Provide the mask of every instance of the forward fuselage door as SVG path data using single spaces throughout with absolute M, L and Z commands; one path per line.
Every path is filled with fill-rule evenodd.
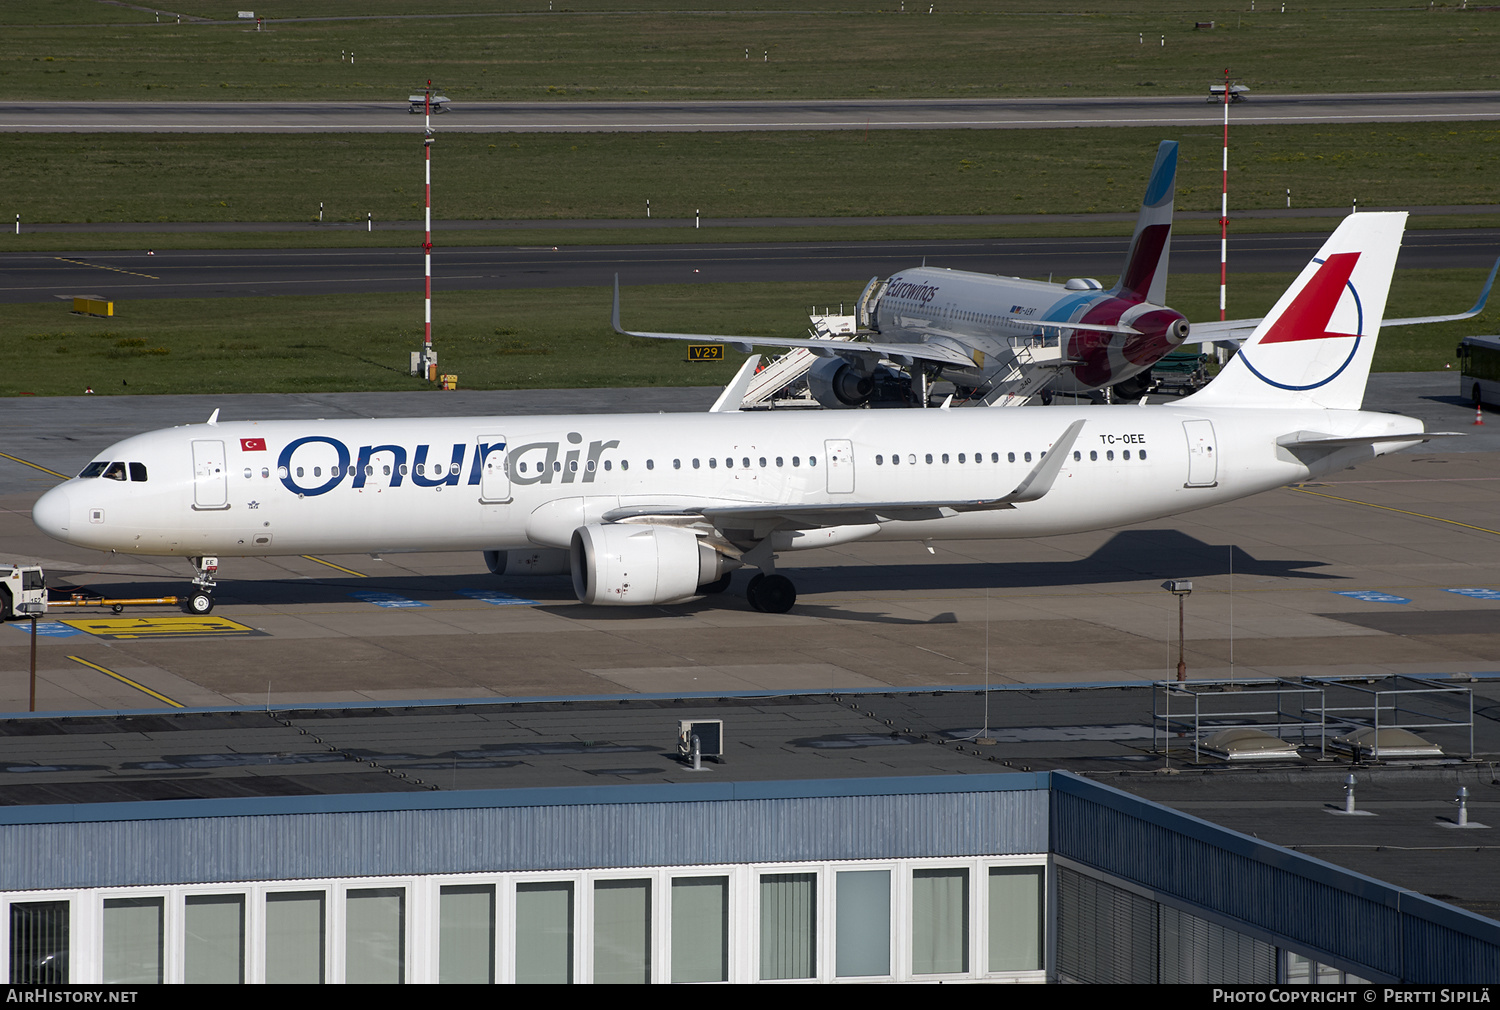
M 228 508 L 227 475 L 227 464 L 223 440 L 193 440 L 192 447 L 194 470 L 194 510 L 216 510 Z
M 855 475 L 852 442 L 846 439 L 825 440 L 827 492 L 831 494 L 842 494 L 855 492 Z
M 511 485 L 506 451 L 507 447 L 505 435 L 482 435 L 478 438 L 476 451 L 480 460 L 481 478 L 480 500 L 488 504 L 506 503 L 511 500 Z
M 1188 450 L 1188 475 L 1185 487 L 1211 487 L 1217 484 L 1216 440 L 1212 423 L 1207 420 L 1183 421 Z

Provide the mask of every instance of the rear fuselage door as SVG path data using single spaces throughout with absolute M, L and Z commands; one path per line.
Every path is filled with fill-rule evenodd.
M 1188 450 L 1188 475 L 1185 487 L 1213 487 L 1217 483 L 1216 441 L 1212 422 L 1207 420 L 1183 421 Z
M 488 504 L 505 503 L 511 501 L 511 488 L 506 449 L 506 439 L 504 435 L 479 435 L 476 450 L 480 457 L 481 479 L 480 500 Z
M 831 494 L 842 494 L 855 492 L 854 460 L 851 441 L 846 439 L 825 440 L 827 492 Z
M 194 508 L 198 510 L 228 509 L 227 476 L 227 464 L 223 440 L 193 440 L 192 447 L 194 470 Z

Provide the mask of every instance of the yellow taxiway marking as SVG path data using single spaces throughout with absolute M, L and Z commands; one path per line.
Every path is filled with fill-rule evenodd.
M 1413 511 L 1396 508 L 1310 490 L 1304 487 L 1293 486 L 1289 489 L 1302 493 L 1324 497 L 1340 501 L 1417 517 L 1500 536 L 1500 531 L 1490 529 Z
M 114 267 L 107 266 L 61 257 L 54 257 L 54 259 L 72 264 L 95 268 L 151 279 L 160 279 L 158 276 L 146 274 Z
M 77 656 L 70 656 L 66 657 L 80 664 L 100 672 L 128 686 L 136 689 L 174 708 L 184 708 L 184 705 L 141 684 L 125 676 Z
M 355 571 L 311 555 L 301 555 L 302 558 L 324 565 L 357 577 L 369 577 L 364 573 Z
M 224 618 L 209 616 L 185 616 L 181 617 L 158 617 L 75 619 L 60 621 L 66 625 L 95 636 L 116 639 L 131 639 L 161 637 L 216 637 L 255 634 L 255 629 Z
M 66 475 L 34 463 L 6 453 L 0 452 L 0 456 L 42 471 L 64 480 L 70 479 Z

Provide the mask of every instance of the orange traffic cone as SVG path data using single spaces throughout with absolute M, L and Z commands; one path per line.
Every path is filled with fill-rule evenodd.
M 1476 401 L 1476 415 L 1473 424 L 1476 426 L 1482 426 L 1484 423 L 1482 415 L 1482 403 Z

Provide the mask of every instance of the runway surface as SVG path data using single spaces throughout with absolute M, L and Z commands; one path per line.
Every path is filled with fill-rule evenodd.
M 857 544 L 794 555 L 786 568 L 802 595 L 791 615 L 760 614 L 743 600 L 743 574 L 726 594 L 668 608 L 591 608 L 576 603 L 567 577 L 497 578 L 472 553 L 224 559 L 217 606 L 208 623 L 166 607 L 111 613 L 55 612 L 39 642 L 40 706 L 58 711 L 208 705 L 402 699 L 982 684 L 987 671 L 997 684 L 1160 679 L 1176 665 L 1177 606 L 1159 586 L 1165 578 L 1191 578 L 1196 587 L 1187 607 L 1187 660 L 1193 676 L 1487 671 L 1500 667 L 1500 422 L 1476 429 L 1451 373 L 1374 375 L 1366 407 L 1416 414 L 1432 429 L 1480 433 L 1377 460 L 1324 482 L 1122 529 L 1043 539 L 942 544 L 932 556 L 918 544 Z M 51 542 L 30 525 L 30 503 L 62 473 L 74 473 L 107 444 L 138 431 L 204 420 L 216 406 L 229 418 L 704 409 L 712 389 L 591 391 L 586 406 L 558 392 L 56 398 L 0 402 L 0 536 L 9 560 L 41 562 L 58 580 L 136 596 L 183 593 L 190 570 L 184 561 L 112 557 Z M 0 627 L 0 711 L 24 709 L 29 642 L 24 625 Z
M 610 246 L 436 248 L 433 255 L 435 291 L 609 286 L 617 273 L 623 285 L 722 282 L 844 282 L 861 285 L 872 276 L 887 276 L 923 262 L 960 269 L 1035 277 L 1114 276 L 1122 268 L 1128 237 L 1099 238 Z M 114 299 L 247 297 L 268 295 L 397 292 L 422 290 L 422 253 L 413 248 L 244 250 L 188 250 L 0 254 L 0 303 L 41 302 L 88 293 Z M 1500 253 L 1500 229 L 1408 231 L 1397 267 L 1404 269 L 1488 268 Z M 1229 251 L 1231 273 L 1294 272 L 1303 266 L 1327 236 L 1322 233 L 1233 236 Z M 1170 267 L 1174 273 L 1216 274 L 1219 269 L 1218 238 L 1211 236 L 1175 236 Z
M 1221 123 L 1222 108 L 1200 96 L 1147 97 L 781 101 L 458 103 L 434 120 L 443 132 L 705 132 L 897 129 L 1027 129 L 1096 126 L 1149 126 L 1178 128 Z M 421 130 L 423 118 L 410 114 L 407 101 L 383 102 L 13 102 L 0 110 L 0 132 L 396 132 Z M 1500 119 L 1500 91 L 1296 95 L 1258 95 L 1232 107 L 1234 124 L 1453 122 Z

